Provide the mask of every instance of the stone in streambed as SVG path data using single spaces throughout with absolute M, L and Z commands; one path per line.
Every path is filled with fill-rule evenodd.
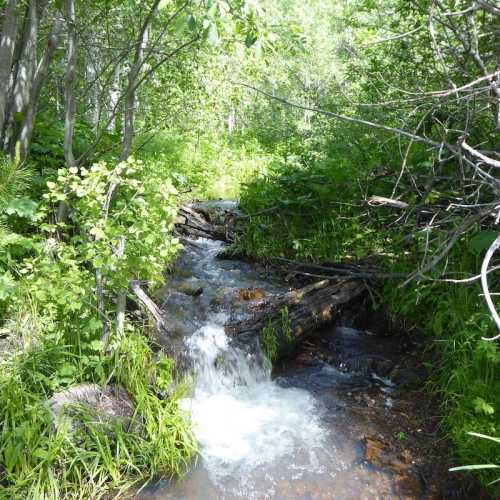
M 53 395 L 48 402 L 52 413 L 55 426 L 59 425 L 63 416 L 70 418 L 70 426 L 74 428 L 74 419 L 78 420 L 77 416 L 71 415 L 73 409 L 77 406 L 82 407 L 91 412 L 95 417 L 95 423 L 100 423 L 104 424 L 119 420 L 129 423 L 134 413 L 134 406 L 130 397 L 124 388 L 117 386 L 100 386 L 96 384 L 79 384 Z
M 409 467 L 408 463 L 391 450 L 389 448 L 385 443 L 377 439 L 366 437 L 364 440 L 365 449 L 364 460 L 374 466 L 384 469 L 389 469 L 393 472 L 398 473 L 405 472 Z

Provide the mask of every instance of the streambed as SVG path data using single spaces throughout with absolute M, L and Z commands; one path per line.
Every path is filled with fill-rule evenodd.
M 373 355 L 375 360 L 381 357 L 372 350 L 384 342 L 365 332 L 336 325 L 323 330 L 299 349 L 296 357 L 273 374 L 269 363 L 261 351 L 258 341 L 234 342 L 225 334 L 224 325 L 228 320 L 250 318 L 249 306 L 253 299 L 240 291 L 258 290 L 258 296 L 280 294 L 287 290 L 287 284 L 257 266 L 244 262 L 216 258 L 225 245 L 220 241 L 201 238 L 185 238 L 183 251 L 161 295 L 162 309 L 169 333 L 162 341 L 183 358 L 193 375 L 194 393 L 182 403 L 191 412 L 194 430 L 200 445 L 201 454 L 182 480 L 161 481 L 142 490 L 139 497 L 150 500 L 261 499 L 340 499 L 433 498 L 437 491 L 431 456 L 422 456 L 419 445 L 432 437 L 419 420 L 405 413 L 408 401 L 398 399 L 393 382 L 371 370 L 372 364 L 347 365 L 345 360 Z M 235 209 L 233 204 L 225 202 L 218 207 L 225 210 Z M 410 443 L 412 432 L 416 438 Z

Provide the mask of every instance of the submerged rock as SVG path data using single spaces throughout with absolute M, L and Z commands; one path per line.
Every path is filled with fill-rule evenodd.
M 247 301 L 263 299 L 266 297 L 266 293 L 263 288 L 244 288 L 237 291 L 236 298 L 239 300 L 243 300 Z
M 125 389 L 119 386 L 100 386 L 96 384 L 80 384 L 55 394 L 50 398 L 49 403 L 55 426 L 59 425 L 63 416 L 69 416 L 65 410 L 79 406 L 90 411 L 96 418 L 96 423 L 109 423 L 115 420 L 120 420 L 129 423 L 134 413 L 134 406 L 130 397 Z M 68 417 L 73 421 L 72 416 Z
M 406 457 L 400 456 L 395 452 L 389 448 L 387 444 L 375 438 L 366 437 L 364 440 L 365 449 L 364 458 L 365 461 L 376 467 L 384 469 L 390 469 L 391 471 L 399 474 L 407 471 L 409 468 Z

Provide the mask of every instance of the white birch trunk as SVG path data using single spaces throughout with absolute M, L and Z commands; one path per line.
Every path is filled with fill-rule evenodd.
M 62 29 L 63 23 L 63 19 L 59 12 L 56 15 L 51 32 L 49 35 L 46 49 L 40 62 L 37 67 L 30 94 L 30 100 L 25 112 L 22 127 L 19 136 L 19 153 L 21 161 L 24 161 L 27 157 L 32 136 L 39 97 L 44 83 L 47 77 L 50 64 L 57 46 L 59 35 Z
M 0 44 L 0 133 L 3 129 L 6 117 L 6 110 L 8 99 L 9 89 L 11 81 L 11 71 L 13 62 L 14 50 L 17 33 L 17 21 L 16 10 L 17 0 L 8 0 L 5 7 Z

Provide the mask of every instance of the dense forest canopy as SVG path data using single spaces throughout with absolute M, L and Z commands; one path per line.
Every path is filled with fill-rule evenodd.
M 278 258 L 315 264 L 359 261 L 368 264 L 374 280 L 381 279 L 376 300 L 413 327 L 424 330 L 440 361 L 433 369 L 431 386 L 443 402 L 443 431 L 454 443 L 455 464 L 489 464 L 477 473 L 485 486 L 499 476 L 500 447 L 494 439 L 474 437 L 470 431 L 498 439 L 500 403 L 497 296 L 500 201 L 500 7 L 492 0 L 132 0 L 3 0 L 0 4 L 0 329 L 2 365 L 0 376 L 0 488 L 13 497 L 49 498 L 118 490 L 138 480 L 181 471 L 196 452 L 196 442 L 177 405 L 182 386 L 165 398 L 157 396 L 172 387 L 173 363 L 166 355 L 155 354 L 148 336 L 151 324 L 126 309 L 134 287 L 147 281 L 150 295 L 164 282 L 164 272 L 182 246 L 173 229 L 178 207 L 188 199 L 238 198 L 246 219 L 232 246 L 235 252 L 255 258 Z M 126 387 L 147 424 L 143 435 L 122 432 L 123 451 L 109 461 L 105 451 L 110 435 L 98 428 L 81 434 L 77 447 L 64 437 L 64 428 L 53 429 L 45 401 L 58 391 L 82 382 L 105 384 L 111 380 Z M 83 427 L 93 427 L 89 416 Z

